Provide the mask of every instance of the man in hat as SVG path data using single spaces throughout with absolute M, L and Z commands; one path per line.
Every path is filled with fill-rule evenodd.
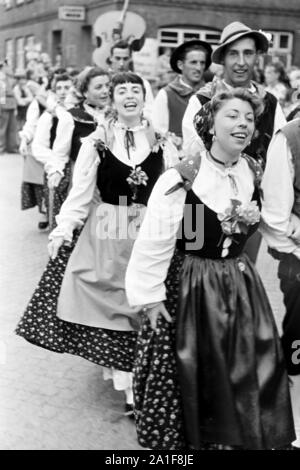
M 0 155 L 6 152 L 11 153 L 18 153 L 17 131 L 16 110 L 17 106 L 13 91 L 14 82 L 15 80 L 6 60 L 0 62 Z
M 241 87 L 245 88 L 261 97 L 264 101 L 265 105 L 265 109 L 257 125 L 257 132 L 255 137 L 245 151 L 248 154 L 258 160 L 264 165 L 266 158 L 266 154 L 269 143 L 273 134 L 286 123 L 284 115 L 280 106 L 271 94 L 265 91 L 263 87 L 252 80 L 259 53 L 266 53 L 268 49 L 269 43 L 266 35 L 259 31 L 253 30 L 242 23 L 238 22 L 233 22 L 226 26 L 221 35 L 220 43 L 214 51 L 212 55 L 212 62 L 223 65 L 224 71 L 224 78 L 214 80 L 203 88 L 199 90 L 197 94 L 190 99 L 183 121 L 183 143 L 184 149 L 187 154 L 193 154 L 203 148 L 203 144 L 194 127 L 193 122 L 195 114 L 199 111 L 204 104 L 212 98 L 216 93 L 224 90 L 228 90 L 233 87 Z
M 198 91 L 190 100 L 183 119 L 183 150 L 186 155 L 194 155 L 205 148 L 203 142 L 196 132 L 193 122 L 195 116 L 202 106 L 209 101 L 216 93 L 238 87 L 245 88 L 260 97 L 264 103 L 264 110 L 256 124 L 256 134 L 244 152 L 257 159 L 264 169 L 268 147 L 272 137 L 286 122 L 283 112 L 276 98 L 271 94 L 265 91 L 263 87 L 252 80 L 259 53 L 266 53 L 269 45 L 266 35 L 259 31 L 254 30 L 239 22 L 233 22 L 226 26 L 222 32 L 219 46 L 213 51 L 212 58 L 213 63 L 224 65 L 224 78 L 214 80 Z M 252 261 L 256 263 L 261 238 L 258 232 L 247 241 L 246 252 Z
M 192 40 L 182 44 L 174 50 L 170 58 L 170 63 L 171 67 L 178 75 L 173 81 L 159 91 L 154 101 L 152 119 L 155 130 L 163 134 L 169 132 L 174 133 L 177 137 L 182 138 L 182 120 L 190 98 L 200 88 L 204 86 L 203 73 L 207 70 L 211 63 L 211 56 L 212 50 L 210 45 L 204 41 L 196 40 Z

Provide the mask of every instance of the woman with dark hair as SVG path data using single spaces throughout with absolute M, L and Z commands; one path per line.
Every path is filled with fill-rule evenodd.
M 281 105 L 283 108 L 288 100 L 288 93 L 290 89 L 290 84 L 289 79 L 286 73 L 284 65 L 282 62 L 278 61 L 273 63 L 267 64 L 264 71 L 265 79 L 266 91 L 267 91 L 275 96 Z
M 77 105 L 70 109 L 60 109 L 59 103 L 54 102 L 53 108 L 58 115 L 56 134 L 56 138 L 60 146 L 54 145 L 54 150 L 46 165 L 47 179 L 47 188 L 48 200 L 51 199 L 50 204 L 50 229 L 56 225 L 55 218 L 59 212 L 60 208 L 67 196 L 72 184 L 72 175 L 73 169 L 81 144 L 81 139 L 87 136 L 95 130 L 98 122 L 102 122 L 109 103 L 108 89 L 109 83 L 109 74 L 101 68 L 93 67 L 88 69 L 78 77 L 76 82 L 78 93 L 77 98 L 81 97 Z
M 176 161 L 176 150 L 171 143 L 158 140 L 148 122 L 142 119 L 145 91 L 142 79 L 133 73 L 126 72 L 114 75 L 111 84 L 110 95 L 116 116 L 107 123 L 100 124 L 94 133 L 84 139 L 75 165 L 72 188 L 57 217 L 57 227 L 50 235 L 49 252 L 51 259 L 35 293 L 17 329 L 17 333 L 33 343 L 57 352 L 75 354 L 105 367 L 106 377 L 112 377 L 116 389 L 124 390 L 126 394 L 126 411 L 132 411 L 131 373 L 135 350 L 137 323 L 137 309 L 129 306 L 125 297 L 124 278 L 127 264 L 138 228 L 153 186 L 165 167 Z M 66 244 L 75 243 L 76 231 L 84 227 L 70 256 L 70 249 Z
M 281 346 L 270 305 L 261 280 L 254 266 L 243 250 L 248 237 L 257 230 L 260 218 L 261 199 L 260 182 L 262 172 L 258 163 L 243 152 L 253 136 L 256 120 L 262 109 L 262 102 L 246 89 L 238 88 L 218 94 L 200 110 L 196 120 L 196 127 L 207 149 L 197 156 L 188 158 L 162 175 L 156 184 L 149 200 L 145 217 L 133 249 L 126 276 L 126 288 L 129 304 L 144 311 L 138 339 L 134 375 L 134 398 L 137 429 L 140 444 L 151 449 L 271 449 L 288 445 L 294 440 L 294 433 L 287 375 Z
M 34 98 L 27 111 L 26 120 L 24 127 L 20 132 L 20 152 L 24 159 L 24 164 L 23 179 L 21 189 L 21 204 L 22 210 L 29 209 L 37 205 L 42 216 L 42 220 L 38 224 L 39 229 L 44 229 L 48 227 L 48 217 L 46 211 L 46 207 L 47 203 L 45 195 L 44 172 L 47 171 L 47 165 L 54 152 L 59 150 L 61 142 L 56 139 L 57 116 L 50 112 L 47 102 L 47 94 L 51 93 L 51 97 L 55 97 L 55 102 L 60 104 L 60 110 L 64 105 L 64 101 L 72 82 L 70 77 L 65 73 L 61 75 L 53 75 L 49 81 L 47 87 Z

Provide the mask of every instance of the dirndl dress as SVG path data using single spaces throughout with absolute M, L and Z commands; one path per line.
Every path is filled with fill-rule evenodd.
M 237 234 L 226 256 L 222 257 L 220 242 L 223 233 L 217 213 L 204 204 L 204 243 L 202 248 L 196 251 L 187 248 L 192 239 L 183 237 L 177 243 L 165 283 L 167 292 L 166 307 L 174 322 L 169 324 L 162 316 L 158 321 L 158 332 L 154 333 L 145 315 L 138 338 L 133 380 L 138 440 L 142 446 L 153 449 L 268 449 L 281 448 L 290 444 L 295 438 L 287 375 L 280 341 L 271 309 L 264 287 L 255 267 L 243 251 L 247 239 L 257 228 L 257 224 L 252 226 L 247 234 Z M 185 203 L 194 207 L 202 202 L 193 191 L 188 190 Z M 256 188 L 252 198 L 259 201 L 258 192 Z
M 38 206 L 39 212 L 44 213 L 46 212 L 44 190 L 43 182 L 44 172 L 43 165 L 39 162 L 29 153 L 24 159 L 23 175 L 22 179 L 21 192 L 21 210 L 26 210 Z
M 156 181 L 163 170 L 163 157 L 161 148 L 156 152 L 151 152 L 145 160 L 139 165 L 148 177 L 147 185 L 139 187 L 134 200 L 131 188 L 127 181 L 132 168 L 118 160 L 107 148 L 98 168 L 97 185 L 101 195 L 101 203 L 93 202 L 87 220 L 78 238 L 74 237 L 71 247 L 62 246 L 56 260 L 50 260 L 38 286 L 27 308 L 16 329 L 16 333 L 35 345 L 60 353 L 68 353 L 80 356 L 99 365 L 131 373 L 135 354 L 137 331 L 139 325 L 137 313 L 139 309 L 130 307 L 125 294 L 125 273 L 135 238 L 128 236 L 128 228 L 133 225 L 137 228 L 141 222 L 147 201 Z M 109 231 L 102 237 L 99 231 L 107 221 L 105 214 L 111 215 L 115 215 L 107 226 Z M 120 200 L 128 204 L 123 206 L 118 205 Z

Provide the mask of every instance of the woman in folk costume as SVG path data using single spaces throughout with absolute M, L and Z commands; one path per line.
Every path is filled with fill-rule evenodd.
M 50 235 L 49 251 L 51 259 L 36 291 L 17 329 L 17 333 L 33 343 L 57 352 L 65 352 L 78 355 L 105 367 L 105 376 L 113 379 L 115 388 L 126 392 L 127 411 L 132 408 L 131 372 L 133 364 L 137 330 L 137 309 L 129 306 L 125 295 L 124 280 L 128 261 L 137 231 L 153 186 L 165 167 L 177 162 L 176 149 L 170 142 L 158 140 L 148 122 L 141 118 L 145 99 L 145 90 L 142 79 L 132 72 L 115 74 L 111 84 L 111 99 L 117 116 L 105 126 L 101 126 L 83 141 L 74 169 L 73 186 L 57 218 L 57 227 Z M 70 249 L 64 243 L 74 243 L 74 233 L 84 225 L 70 257 Z
M 108 91 L 109 81 L 108 73 L 102 69 L 95 67 L 90 67 L 85 72 L 80 74 L 78 83 L 79 91 L 82 97 L 81 102 L 75 107 L 68 109 L 60 102 L 54 99 L 53 106 L 55 116 L 45 116 L 40 124 L 40 132 L 37 132 L 33 147 L 36 156 L 44 163 L 47 179 L 45 186 L 46 201 L 49 208 L 50 219 L 49 221 L 52 228 L 56 225 L 55 218 L 59 211 L 71 188 L 73 168 L 81 145 L 81 139 L 87 136 L 95 130 L 98 122 L 104 121 L 104 114 L 109 104 L 109 95 Z M 49 147 L 49 142 L 53 133 L 53 127 L 49 124 L 52 122 L 55 129 L 55 139 L 53 145 Z M 69 94 L 64 98 L 67 101 Z
M 45 181 L 45 174 L 48 175 L 48 166 L 53 154 L 60 153 L 62 144 L 62 142 L 58 139 L 56 134 L 59 115 L 63 112 L 64 106 L 64 101 L 72 84 L 72 79 L 68 74 L 64 73 L 62 74 L 53 74 L 52 78 L 49 81 L 47 92 L 47 96 L 42 96 L 42 100 L 46 98 L 46 107 L 38 119 L 34 136 L 32 143 L 32 153 L 37 165 L 39 165 L 42 172 L 43 184 L 43 191 L 47 213 L 48 211 L 48 196 L 46 191 L 47 185 Z M 49 212 L 47 215 L 47 220 L 42 228 L 48 228 L 49 220 Z
M 38 229 L 43 229 L 47 227 L 48 221 L 44 199 L 44 169 L 42 164 L 33 157 L 31 146 L 36 130 L 37 124 L 40 117 L 46 108 L 37 98 L 34 98 L 27 109 L 26 117 L 26 121 L 22 129 L 19 133 L 20 139 L 20 145 L 19 149 L 20 153 L 24 158 L 23 172 L 21 190 L 21 209 L 26 210 L 37 206 L 41 215 L 41 219 L 38 224 Z
M 239 88 L 217 95 L 200 112 L 197 129 L 208 148 L 196 157 L 186 159 L 159 179 L 149 200 L 146 214 L 133 250 L 126 276 L 126 287 L 129 304 L 145 311 L 137 343 L 137 357 L 134 369 L 134 396 L 137 430 L 140 444 L 153 449 L 176 449 L 180 448 L 201 449 L 271 449 L 288 445 L 294 440 L 294 433 L 287 375 L 280 343 L 271 308 L 256 268 L 242 250 L 247 239 L 258 228 L 261 204 L 260 180 L 262 172 L 256 161 L 242 152 L 253 136 L 256 120 L 262 108 L 261 102 L 245 89 Z

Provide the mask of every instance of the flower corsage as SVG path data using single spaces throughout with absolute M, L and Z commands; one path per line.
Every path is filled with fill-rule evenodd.
M 144 172 L 140 166 L 138 166 L 133 169 L 132 170 L 129 176 L 126 180 L 131 188 L 133 195 L 133 200 L 136 200 L 137 197 L 138 187 L 142 185 L 147 186 L 148 177 L 146 173 Z
M 236 199 L 231 199 L 231 206 L 226 209 L 224 213 L 219 213 L 218 218 L 221 222 L 221 226 L 223 233 L 220 241 L 220 245 L 222 242 L 222 257 L 226 257 L 229 252 L 229 248 L 234 240 L 234 235 L 239 233 L 248 234 L 249 226 L 254 225 L 260 221 L 260 211 L 256 201 L 252 201 L 247 204 L 243 205 L 242 202 Z

